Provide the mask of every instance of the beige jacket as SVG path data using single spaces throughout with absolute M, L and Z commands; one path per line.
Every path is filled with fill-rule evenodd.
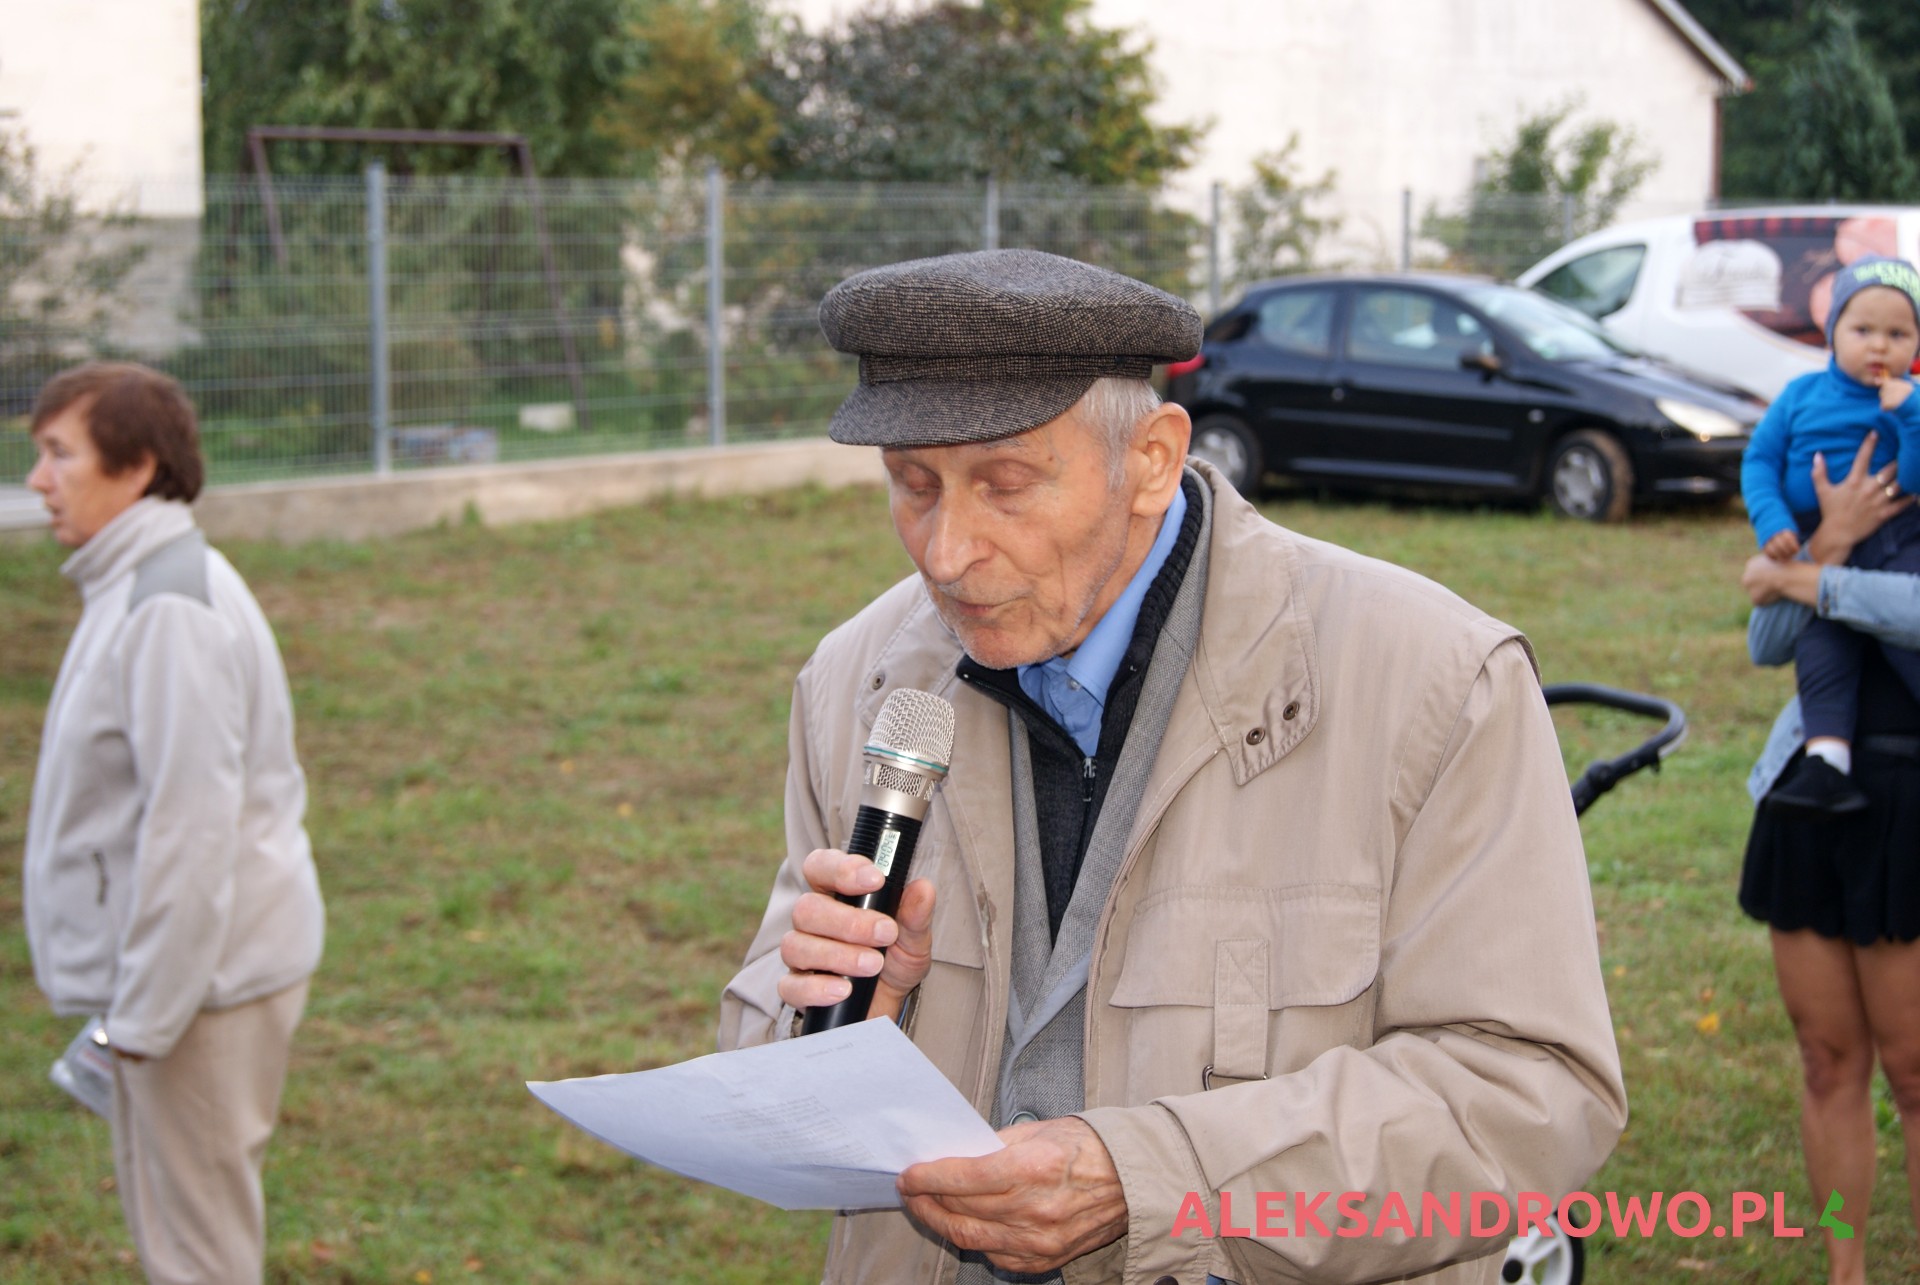
M 1235 1226 L 1251 1226 L 1258 1192 L 1330 1193 L 1319 1211 L 1331 1230 L 1339 1192 L 1368 1192 L 1371 1219 L 1394 1192 L 1419 1216 L 1421 1194 L 1573 1191 L 1604 1161 L 1626 1120 L 1625 1098 L 1600 970 L 1583 852 L 1555 735 L 1524 638 L 1424 578 L 1273 526 L 1203 466 L 1215 503 L 1201 641 L 1180 692 L 1097 938 L 1088 985 L 1084 1116 L 1111 1151 L 1129 1200 L 1129 1233 L 1067 1267 L 1067 1280 L 1200 1285 L 1210 1273 L 1237 1282 L 1354 1281 L 1494 1282 L 1505 1236 L 1215 1237 L 1170 1232 L 1189 1192 L 1199 1192 L 1216 1229 L 1226 1193 Z M 807 851 L 844 842 L 858 805 L 860 745 L 888 691 L 911 686 L 946 696 L 958 713 L 953 767 L 928 816 L 913 867 L 936 884 L 933 965 L 908 1020 L 913 1039 L 985 1115 L 991 1109 L 1006 1019 L 1014 853 L 1006 709 L 954 678 L 960 650 L 914 579 L 896 586 L 825 640 L 796 681 L 786 804 L 788 847 L 763 924 L 723 999 L 720 1046 L 745 1046 L 787 1034 L 793 1014 L 778 1001 L 779 951 Z M 896 1211 L 838 1217 L 825 1274 L 829 1282 L 943 1282 L 954 1277 L 952 1252 Z M 1294 1229 L 1291 1193 L 1279 1226 Z

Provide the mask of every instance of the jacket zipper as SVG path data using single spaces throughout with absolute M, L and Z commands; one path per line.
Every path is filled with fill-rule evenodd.
M 1083 814 L 1081 828 L 1081 849 L 1084 854 L 1090 840 L 1090 831 L 1094 821 L 1094 803 L 1098 773 L 1097 759 L 1090 757 L 1083 757 L 1082 770 L 1082 792 Z

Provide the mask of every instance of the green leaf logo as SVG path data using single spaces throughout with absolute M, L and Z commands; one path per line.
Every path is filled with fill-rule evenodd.
M 1851 1239 L 1854 1234 L 1852 1227 L 1837 1216 L 1843 1206 L 1843 1199 L 1838 1190 L 1833 1190 L 1830 1195 L 1826 1207 L 1818 1221 L 1818 1225 L 1829 1229 L 1835 1239 Z

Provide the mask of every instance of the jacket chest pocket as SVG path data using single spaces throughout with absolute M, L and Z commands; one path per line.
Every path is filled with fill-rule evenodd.
M 1108 1003 L 1119 1009 L 1137 1010 L 1167 1007 L 1167 1033 L 1204 1056 L 1176 1091 L 1189 1092 L 1221 1083 L 1259 1079 L 1303 1065 L 1328 1047 L 1364 1038 L 1364 1016 L 1354 1003 L 1370 988 L 1379 970 L 1379 891 L 1371 886 L 1323 883 L 1280 888 L 1222 887 L 1170 889 L 1144 900 L 1136 912 L 1125 946 L 1125 960 Z

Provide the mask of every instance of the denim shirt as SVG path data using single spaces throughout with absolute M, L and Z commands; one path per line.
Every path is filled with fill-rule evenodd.
M 1817 608 L 1785 600 L 1754 609 L 1749 623 L 1748 648 L 1755 665 L 1776 666 L 1793 661 L 1795 637 L 1815 615 L 1843 623 L 1893 646 L 1920 650 L 1920 575 L 1829 566 L 1820 571 Z M 1749 776 L 1748 792 L 1756 803 L 1765 796 L 1805 739 L 1797 696 L 1788 702 L 1775 722 L 1760 757 Z

